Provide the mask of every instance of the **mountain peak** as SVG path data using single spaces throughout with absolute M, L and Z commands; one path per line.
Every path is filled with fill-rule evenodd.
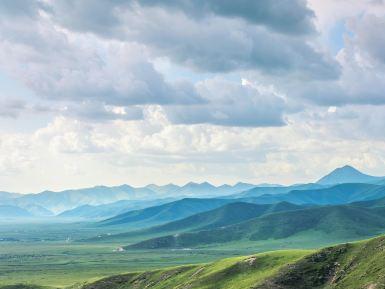
M 345 165 L 345 166 L 335 169 L 337 170 L 352 171 L 358 172 L 361 173 L 359 170 L 350 165 Z
M 357 169 L 350 165 L 346 165 L 336 169 L 331 172 L 322 178 L 317 182 L 318 184 L 327 185 L 346 183 L 370 183 L 378 181 L 382 178 L 379 177 L 371 176 L 363 173 Z

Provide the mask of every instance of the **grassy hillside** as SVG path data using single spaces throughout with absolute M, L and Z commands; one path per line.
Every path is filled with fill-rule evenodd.
M 288 266 L 272 277 L 269 278 L 254 288 L 258 289 L 308 289 L 312 288 L 339 289 L 376 289 L 385 288 L 385 237 L 381 237 L 372 240 L 350 244 L 346 244 L 324 249 L 304 258 L 292 266 Z
M 209 264 L 178 267 L 170 269 L 141 273 L 134 273 L 107 278 L 83 287 L 82 289 L 104 289 L 131 288 L 140 289 L 144 288 L 163 289 L 176 288 L 203 289 L 216 288 L 214 289 L 225 288 L 232 289 L 249 288 L 278 273 L 278 271 L 286 265 L 297 261 L 305 255 L 310 253 L 307 251 L 276 251 L 278 252 L 263 253 L 247 257 L 241 257 L 226 259 Z
M 231 242 L 242 240 L 249 240 L 253 241 L 275 239 L 283 239 L 300 234 L 304 235 L 308 234 L 312 235 L 317 232 L 317 239 L 319 235 L 327 235 L 330 239 L 341 240 L 349 240 L 360 237 L 366 237 L 373 236 L 382 232 L 385 230 L 385 208 L 379 208 L 373 209 L 347 206 L 333 206 L 329 207 L 320 207 L 270 214 L 243 222 L 225 227 L 212 230 L 204 230 L 197 232 L 189 232 L 165 236 L 143 241 L 129 246 L 129 248 L 145 248 L 149 249 L 162 248 L 187 248 L 211 244 Z
M 184 199 L 169 203 L 140 210 L 131 211 L 100 222 L 100 225 L 106 226 L 107 225 L 118 225 L 145 226 L 149 226 L 168 222 L 184 218 L 191 215 L 217 208 L 223 205 L 235 201 L 227 199 L 202 199 L 186 198 Z
M 376 289 L 385 288 L 385 236 L 375 239 L 325 248 L 315 252 L 305 251 L 279 251 L 264 253 L 246 257 L 231 258 L 208 264 L 185 266 L 140 273 L 133 273 L 109 277 L 90 284 L 84 285 L 81 289 L 142 289 L 146 288 L 163 289 L 251 289 L 346 289 Z

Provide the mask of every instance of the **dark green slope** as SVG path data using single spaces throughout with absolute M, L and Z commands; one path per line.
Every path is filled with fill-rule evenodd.
M 349 205 L 353 206 L 358 207 L 370 208 L 385 207 L 385 198 L 379 198 L 381 199 L 377 199 L 365 201 L 354 202 Z
M 236 202 L 225 205 L 216 209 L 201 213 L 196 214 L 186 218 L 148 229 L 148 232 L 154 233 L 175 231 L 198 230 L 217 228 L 238 223 L 270 213 L 276 212 L 296 210 L 301 209 L 301 206 L 296 205 L 285 202 L 274 204 L 261 205 L 241 202 Z
M 357 243 L 341 245 L 324 249 L 306 257 L 292 265 L 286 267 L 272 277 L 267 278 L 263 283 L 253 288 L 258 289 L 309 289 L 313 288 L 326 289 L 380 289 L 385 288 L 385 236 L 371 240 Z
M 149 226 L 168 222 L 184 218 L 191 215 L 217 208 L 223 205 L 234 201 L 230 199 L 202 199 L 187 198 L 169 203 L 140 210 L 131 211 L 100 222 L 100 225 L 126 225 Z
M 274 239 L 284 239 L 299 234 L 311 234 L 318 233 L 336 240 L 347 240 L 360 237 L 372 236 L 385 230 L 385 209 L 378 210 L 347 206 L 333 206 L 331 207 L 321 207 L 271 214 L 256 218 L 237 224 L 212 230 L 204 230 L 197 232 L 191 232 L 161 237 L 143 241 L 127 247 L 132 248 L 172 248 L 179 247 L 186 248 L 217 243 L 223 243 L 240 240 L 248 240 L 252 241 Z
M 96 237 L 87 240 L 87 241 L 98 242 L 114 241 L 115 242 L 137 242 L 142 240 L 166 235 L 170 234 L 181 233 L 189 231 L 195 231 L 212 229 L 235 224 L 266 214 L 277 212 L 298 210 L 304 207 L 285 202 L 263 205 L 241 202 L 236 202 L 234 203 L 230 203 L 215 209 L 196 214 L 176 221 L 169 222 L 165 224 L 139 230 L 130 231 L 125 233 L 100 235 Z

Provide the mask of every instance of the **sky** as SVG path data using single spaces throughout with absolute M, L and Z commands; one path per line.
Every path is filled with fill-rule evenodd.
M 385 3 L 381 0 L 238 0 L 114 0 L 1 0 L 0 5 L 0 190 L 24 193 L 99 185 L 116 185 L 125 183 L 137 186 L 153 183 L 159 184 L 209 181 L 214 184 L 242 182 L 288 184 L 314 181 L 335 168 L 348 164 L 374 175 L 385 175 Z

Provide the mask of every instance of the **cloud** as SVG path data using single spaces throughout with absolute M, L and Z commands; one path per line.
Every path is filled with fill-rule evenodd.
M 232 1 L 158 1 L 151 0 L 147 1 L 100 1 L 100 5 L 87 5 L 87 1 L 56 1 L 52 3 L 53 20 L 63 26 L 76 31 L 91 32 L 102 37 L 142 43 L 156 55 L 168 57 L 174 62 L 198 71 L 213 72 L 224 72 L 247 69 L 259 69 L 267 73 L 297 73 L 317 78 L 337 78 L 339 73 L 338 65 L 326 54 L 308 44 L 310 38 L 300 36 L 315 31 L 312 22 L 313 14 L 302 0 L 294 1 L 280 0 L 279 4 L 268 1 L 255 1 L 243 0 L 236 3 Z M 106 15 L 105 19 L 100 15 Z
M 165 104 L 174 103 L 181 104 L 198 103 L 203 101 L 195 91 L 193 85 L 187 81 L 167 82 L 161 73 L 157 71 L 146 53 L 145 47 L 132 43 L 127 43 L 116 41 L 103 41 L 95 37 L 72 33 L 54 25 L 42 9 L 35 13 L 28 13 L 12 15 L 8 8 L 12 3 L 5 2 L 0 5 L 5 12 L 0 21 L 0 66 L 8 73 L 22 82 L 44 101 L 48 101 L 53 111 L 70 112 L 74 115 L 84 112 L 83 116 L 99 116 L 106 119 L 120 118 L 127 119 L 142 118 L 141 108 L 136 105 L 151 104 Z M 123 106 L 125 113 L 113 113 L 108 107 Z M 36 4 L 31 6 L 28 10 L 38 9 Z M 16 22 L 12 17 L 20 17 Z M 63 110 L 63 106 L 71 109 Z M 89 108 L 84 109 L 87 103 Z
M 284 125 L 283 114 L 285 113 L 286 105 L 284 98 L 269 91 L 261 91 L 249 84 L 238 84 L 218 78 L 203 81 L 197 84 L 197 91 L 207 100 L 207 104 L 200 104 L 188 106 L 166 106 L 165 110 L 169 119 L 174 123 L 192 124 L 203 123 L 209 123 L 217 125 L 232 126 L 280 126 Z
M 25 104 L 23 101 L 15 99 L 3 99 L 5 100 L 0 99 L 0 117 L 10 117 L 14 118 L 18 116 L 25 108 Z
M 314 14 L 311 10 L 307 8 L 305 0 L 279 0 L 273 3 L 267 0 L 254 1 L 252 0 L 243 0 L 235 2 L 230 0 L 218 1 L 220 0 L 184 0 L 180 1 L 172 0 L 147 0 L 135 1 L 131 0 L 125 1 L 110 1 L 100 0 L 96 6 L 94 1 L 73 1 L 59 0 L 52 3 L 52 10 L 60 22 L 66 26 L 81 30 L 105 33 L 112 27 L 121 25 L 119 15 L 122 10 L 132 10 L 139 6 L 144 7 L 160 8 L 166 10 L 174 12 L 182 12 L 188 16 L 199 20 L 213 16 L 240 19 L 252 24 L 262 25 L 285 34 L 303 34 L 314 32 L 314 28 L 312 22 Z

